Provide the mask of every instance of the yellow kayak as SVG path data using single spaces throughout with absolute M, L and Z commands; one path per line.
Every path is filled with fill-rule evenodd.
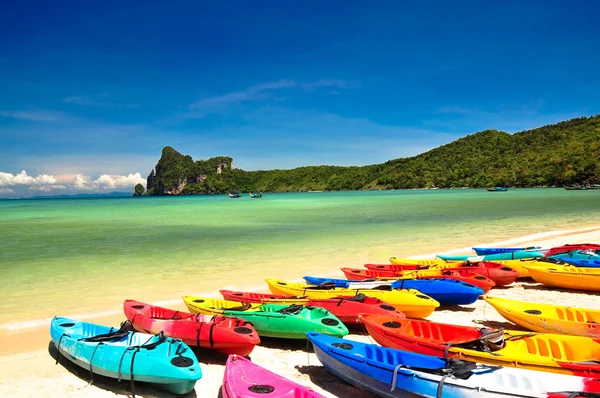
M 252 312 L 261 311 L 262 304 L 243 303 L 234 301 L 208 298 L 192 296 L 183 296 L 183 300 L 190 312 L 211 315 L 225 315 L 225 312 L 236 311 Z
M 405 314 L 408 318 L 424 318 L 428 316 L 440 305 L 439 302 L 426 295 L 414 289 L 379 290 L 371 289 L 325 288 L 320 288 L 319 286 L 280 281 L 275 279 L 265 279 L 268 285 L 270 290 L 273 294 L 280 295 L 307 296 L 311 298 L 320 299 L 334 298 L 342 296 L 347 297 L 352 297 L 361 294 L 366 296 L 380 299 L 394 306 Z
M 451 347 L 450 351 L 453 357 L 477 362 L 559 373 L 599 377 L 600 371 L 600 344 L 597 340 L 585 337 L 542 333 L 542 334 L 512 331 L 504 331 L 504 348 L 494 352 L 488 352 L 462 348 Z
M 429 267 L 434 266 L 438 266 L 450 268 L 456 268 L 461 266 L 465 261 L 448 261 L 440 259 L 412 259 L 402 258 L 390 257 L 389 261 L 392 264 L 404 266 L 418 266 L 416 267 L 423 266 Z
M 515 260 L 511 260 L 493 261 L 494 263 L 498 263 L 511 268 L 515 271 L 519 273 L 519 278 L 526 278 L 531 277 L 527 268 L 531 266 L 535 266 L 543 268 L 551 268 L 556 266 L 556 264 L 540 261 L 536 259 L 520 259 Z
M 538 282 L 548 286 L 579 290 L 600 291 L 600 268 L 590 268 L 570 266 L 553 265 L 552 267 L 528 266 L 526 268 L 533 279 Z
M 553 333 L 600 338 L 600 310 L 596 310 L 525 302 L 495 297 L 483 296 L 484 300 L 491 305 L 506 319 L 518 325 L 533 331 L 545 333 Z

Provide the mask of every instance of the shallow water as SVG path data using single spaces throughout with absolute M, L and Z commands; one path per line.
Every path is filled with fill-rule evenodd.
M 495 193 L 484 190 L 454 190 L 265 194 L 262 199 L 231 199 L 224 195 L 208 196 L 0 201 L 0 289 L 3 299 L 0 305 L 0 326 L 35 318 L 117 310 L 124 299 L 153 300 L 176 300 L 183 294 L 216 294 L 219 288 L 238 286 L 261 286 L 265 277 L 296 278 L 309 273 L 333 274 L 340 266 L 359 266 L 366 262 L 387 262 L 388 257 L 427 254 L 476 245 L 558 230 L 578 229 L 598 224 L 600 191 L 567 191 L 563 189 L 517 189 Z

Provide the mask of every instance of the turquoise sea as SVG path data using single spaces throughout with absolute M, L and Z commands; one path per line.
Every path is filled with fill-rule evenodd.
M 577 229 L 597 225 L 600 214 L 600 191 L 567 191 L 563 189 L 517 189 L 496 193 L 473 189 L 435 190 L 266 194 L 260 199 L 249 198 L 231 199 L 224 195 L 205 196 L 89 199 L 60 199 L 0 201 L 0 277 L 1 283 L 0 325 L 61 314 L 79 314 L 117 308 L 123 299 L 154 300 L 177 300 L 182 294 L 213 294 L 223 287 L 258 287 L 265 277 L 298 278 L 305 274 L 334 274 L 340 266 L 359 266 L 367 262 L 386 262 L 390 256 L 410 256 L 440 252 L 480 244 L 508 241 L 525 236 L 559 230 Z

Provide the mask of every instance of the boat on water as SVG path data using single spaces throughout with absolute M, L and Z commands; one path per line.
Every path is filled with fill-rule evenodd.
M 227 195 L 231 198 L 240 198 L 242 197 L 241 193 L 237 192 L 233 192 L 232 194 L 231 192 Z
M 563 187 L 567 190 L 587 190 L 588 188 L 588 186 L 583 185 L 572 185 Z
M 587 186 L 587 189 L 600 189 L 600 184 L 591 184 Z
M 262 198 L 262 193 L 260 192 L 255 193 L 251 192 L 249 192 L 249 196 L 252 198 Z
M 503 192 L 508 191 L 508 188 L 506 187 L 494 187 L 492 188 L 485 188 L 490 192 Z

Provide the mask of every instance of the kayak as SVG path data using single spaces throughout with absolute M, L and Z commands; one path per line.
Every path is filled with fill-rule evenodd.
M 186 344 L 192 347 L 212 349 L 226 355 L 237 354 L 245 356 L 250 354 L 256 345 L 260 343 L 259 335 L 251 324 L 240 318 L 194 314 L 164 308 L 132 300 L 124 300 L 124 314 L 137 331 L 154 334 L 163 332 L 166 336 L 182 340 Z
M 255 304 L 190 296 L 183 296 L 184 302 L 191 312 L 209 315 L 221 315 L 241 318 L 251 323 L 261 337 L 270 337 L 292 339 L 306 339 L 306 333 L 312 331 L 339 336 L 343 336 L 349 333 L 347 328 L 342 324 L 340 320 L 324 309 L 299 305 Z
M 359 316 L 371 337 L 381 345 L 444 358 L 456 358 L 470 361 L 558 373 L 571 374 L 584 377 L 600 378 L 600 340 L 586 337 L 498 330 L 438 323 L 419 320 L 400 319 L 380 316 L 368 316 Z
M 176 394 L 185 394 L 193 390 L 195 384 L 202 376 L 200 366 L 194 354 L 186 344 L 177 340 L 160 335 L 154 335 L 127 331 L 123 328 L 117 329 L 111 327 L 84 322 L 62 317 L 53 317 L 50 326 L 51 337 L 58 351 L 58 356 L 62 356 L 91 373 L 92 381 L 95 374 L 119 380 L 131 380 L 131 395 L 135 394 L 135 382 L 151 383 L 154 387 Z
M 526 267 L 532 266 L 536 266 L 544 268 L 551 268 L 559 264 L 565 265 L 566 262 L 554 259 L 548 258 L 536 258 L 534 259 L 506 260 L 500 260 L 492 262 L 512 269 L 518 274 L 518 278 L 530 278 L 529 272 Z
M 222 391 L 223 398 L 261 398 L 265 397 L 280 398 L 326 398 L 309 388 L 296 383 L 283 377 L 260 366 L 241 356 L 235 355 L 230 355 L 226 363 L 223 380 Z
M 600 338 L 600 310 L 569 307 L 535 303 L 531 303 L 495 297 L 483 296 L 484 300 L 495 308 L 503 317 L 512 322 L 527 329 L 538 332 L 563 334 L 596 338 Z
M 403 289 L 415 289 L 439 302 L 442 305 L 461 305 L 470 304 L 476 301 L 480 295 L 485 294 L 483 290 L 473 285 L 455 280 L 449 279 L 404 279 L 392 281 L 355 281 L 344 279 L 324 278 L 305 276 L 304 278 L 309 285 L 318 285 L 332 283 L 337 287 L 353 289 L 371 289 L 380 290 Z
M 600 291 L 600 268 L 590 268 L 570 266 L 564 266 L 556 265 L 552 267 L 526 266 L 526 268 L 533 279 L 538 282 L 548 286 L 577 290 L 596 291 Z
M 554 247 L 546 251 L 546 256 L 550 257 L 556 254 L 568 252 L 576 250 L 589 250 L 587 249 L 596 250 L 600 250 L 600 244 L 588 243 L 584 243 L 582 244 L 568 244 L 561 246 Z
M 490 248 L 474 247 L 472 248 L 478 256 L 481 256 L 493 254 L 506 253 L 518 251 L 538 251 L 543 248 L 536 246 L 534 247 L 509 248 Z
M 416 271 L 411 270 L 407 271 L 379 270 L 367 269 L 340 268 L 349 280 L 369 280 L 373 279 L 378 280 L 418 279 L 437 279 L 442 278 L 447 279 L 451 279 L 475 285 L 481 289 L 486 293 L 496 284 L 493 281 L 479 274 L 475 273 L 471 270 L 457 269 L 439 269 L 435 268 L 430 270 Z
M 596 268 L 600 268 L 600 259 L 591 259 L 587 260 L 583 259 L 567 258 L 562 257 L 564 258 L 560 258 L 561 261 L 570 265 L 573 265 L 579 267 Z
M 515 282 L 520 275 L 518 271 L 502 263 L 485 261 L 472 262 L 466 261 L 461 261 L 453 263 L 446 263 L 442 262 L 435 265 L 404 265 L 392 264 L 366 265 L 367 268 L 379 270 L 394 270 L 401 271 L 416 270 L 420 271 L 431 270 L 458 270 L 459 272 L 468 271 L 474 272 L 492 280 L 497 286 L 504 286 Z
M 569 252 L 556 254 L 550 257 L 555 259 L 562 260 L 574 259 L 581 260 L 600 260 L 600 250 L 576 250 Z
M 562 398 L 600 391 L 600 381 L 589 378 L 516 368 L 492 366 L 457 360 L 446 361 L 435 357 L 312 333 L 308 333 L 308 337 L 320 362 L 333 374 L 343 380 L 363 390 L 371 392 L 383 397 L 404 397 L 411 396 L 457 398 L 546 397 Z
M 306 296 L 280 295 L 276 295 L 267 293 L 245 292 L 241 292 L 222 289 L 219 291 L 225 300 L 237 301 L 245 303 L 268 304 L 284 304 L 289 305 L 293 304 L 306 305 L 310 305 L 310 299 Z
M 369 314 L 375 314 L 393 316 L 404 318 L 404 314 L 393 306 L 376 298 L 359 295 L 351 297 L 342 297 L 327 299 L 300 299 L 299 302 L 289 304 L 300 304 L 323 308 L 329 311 L 343 323 L 347 325 L 358 324 L 358 314 L 362 313 Z M 249 303 L 271 303 L 289 299 L 278 298 L 283 296 L 278 296 L 270 294 L 254 293 L 236 292 L 225 290 L 220 290 L 220 292 L 226 300 L 234 300 Z M 289 301 L 294 301 L 290 297 Z
M 358 289 L 353 289 L 329 287 L 321 287 L 281 281 L 273 279 L 266 279 L 269 288 L 273 294 L 292 295 L 307 296 L 311 298 L 320 299 L 335 298 L 340 296 L 349 297 L 356 296 L 361 294 L 380 299 L 392 305 L 397 309 L 404 313 L 407 317 L 418 318 L 424 318 L 430 315 L 440 305 L 437 301 L 426 295 L 416 290 L 394 290 L 390 291 L 382 290 Z
M 445 260 L 439 258 L 433 259 L 413 259 L 390 257 L 389 260 L 391 264 L 395 265 L 408 266 L 412 266 L 412 269 L 419 269 L 422 267 L 428 268 L 429 266 L 445 265 L 451 268 L 455 268 L 461 266 L 464 260 L 451 261 Z M 367 269 L 375 269 L 382 265 L 385 266 L 390 264 L 364 264 Z
M 459 256 L 437 255 L 437 257 L 443 260 L 450 261 L 472 261 L 470 262 L 485 261 L 508 260 L 523 259 L 527 258 L 528 259 L 532 258 L 545 257 L 544 253 L 536 251 L 516 251 L 504 253 L 492 254 L 482 256 L 472 256 L 468 255 L 464 256 Z

